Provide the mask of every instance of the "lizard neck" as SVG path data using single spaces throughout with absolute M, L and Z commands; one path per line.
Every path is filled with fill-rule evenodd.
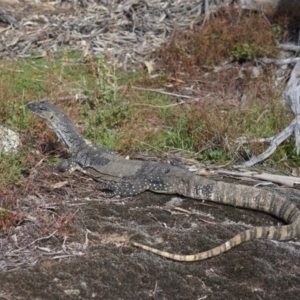
M 86 141 L 85 140 L 78 131 L 74 124 L 69 120 L 65 118 L 60 123 L 58 127 L 57 124 L 52 124 L 51 122 L 47 122 L 48 126 L 54 131 L 57 136 L 65 145 L 71 152 L 78 152 L 83 146 L 87 145 Z

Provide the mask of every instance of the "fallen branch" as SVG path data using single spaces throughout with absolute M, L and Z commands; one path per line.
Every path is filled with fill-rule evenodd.
M 279 59 L 261 58 L 256 58 L 256 62 L 258 62 L 268 64 L 274 64 L 279 65 L 294 64 L 300 61 L 300 57 L 293 57 L 295 58 Z
M 9 254 L 19 252 L 22 250 L 23 250 L 31 246 L 37 242 L 43 240 L 48 239 L 55 235 L 55 233 L 59 230 L 55 230 L 55 231 L 50 234 L 50 235 L 43 237 L 38 238 L 33 241 L 27 245 L 23 247 L 17 249 L 10 252 L 9 251 Z M 7 256 L 8 254 L 8 253 L 6 254 Z
M 297 52 L 300 51 L 300 46 L 292 44 L 279 44 L 278 47 L 279 48 L 286 51 L 293 51 Z
M 74 100 L 85 100 L 90 99 L 90 96 L 80 95 L 76 94 L 74 95 L 59 97 L 46 97 L 39 100 L 39 102 L 55 101 L 56 100 L 64 101 L 76 99 Z
M 294 99 L 290 99 L 290 97 L 294 92 L 299 85 L 300 75 L 300 63 L 297 63 L 291 73 L 290 78 L 283 94 L 284 100 L 290 105 L 292 110 L 295 115 L 298 115 L 300 112 L 299 104 L 297 100 L 298 99 L 292 98 Z M 296 97 L 296 95 L 291 96 L 294 97 Z
M 0 8 L 0 21 L 1 21 L 10 25 L 17 29 L 21 28 L 20 27 L 20 26 L 16 19 L 7 13 L 4 9 Z
M 208 0 L 203 0 L 202 6 L 202 10 L 204 13 L 204 19 L 202 23 L 201 27 L 203 27 L 207 21 L 208 21 L 210 17 L 210 13 L 209 4 Z
M 272 154 L 273 154 L 279 145 L 293 134 L 295 135 L 296 145 L 296 151 L 298 155 L 300 151 L 300 87 L 299 83 L 300 79 L 300 61 L 298 60 L 292 72 L 289 80 L 285 90 L 283 94 L 284 99 L 288 102 L 296 118 L 282 131 L 275 136 L 268 140 L 270 142 L 270 146 L 261 154 L 257 156 L 252 156 L 250 160 L 246 162 L 241 165 L 233 166 L 237 168 L 250 167 L 257 163 L 262 161 L 268 158 Z M 262 139 L 262 141 L 267 141 L 263 139 Z
M 236 140 L 236 143 L 240 144 L 238 145 L 240 146 L 245 144 L 254 143 L 267 143 L 265 142 L 269 143 L 276 137 L 274 136 L 267 138 L 262 138 L 246 139 L 242 139 Z
M 285 140 L 289 137 L 291 136 L 294 131 L 294 127 L 297 122 L 299 122 L 299 120 L 294 119 L 291 124 L 287 127 L 281 132 L 274 137 L 270 143 L 270 146 L 261 154 L 257 156 L 252 156 L 250 160 L 246 162 L 241 165 L 234 166 L 234 167 L 239 168 L 250 167 L 266 159 L 273 154 L 279 145 Z
M 271 174 L 266 173 L 250 172 L 245 172 L 245 173 L 226 170 L 220 169 L 222 170 L 217 170 L 213 172 L 219 175 L 224 175 L 228 176 L 239 177 L 255 179 L 267 181 L 274 183 L 280 184 L 288 187 L 299 188 L 300 190 L 300 177 L 287 176 Z
M 131 86 L 131 88 L 136 90 L 147 91 L 159 93 L 172 96 L 177 97 L 189 99 L 194 98 L 191 96 L 184 95 L 172 93 L 171 92 L 167 92 L 161 89 L 142 88 L 141 87 Z M 126 88 L 128 87 L 123 87 Z
M 154 105 L 142 103 L 137 103 L 132 105 L 137 106 L 143 106 L 157 108 L 166 108 L 173 107 L 179 105 L 185 104 L 188 103 L 184 101 L 180 101 L 180 102 L 167 105 Z

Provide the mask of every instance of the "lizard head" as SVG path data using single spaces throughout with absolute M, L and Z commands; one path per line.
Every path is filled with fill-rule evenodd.
M 34 102 L 27 104 L 27 108 L 32 112 L 40 117 L 46 121 L 47 123 L 52 121 L 53 122 L 54 122 L 55 116 L 55 114 L 59 113 L 60 111 L 56 106 L 46 102 L 41 102 L 37 103 Z

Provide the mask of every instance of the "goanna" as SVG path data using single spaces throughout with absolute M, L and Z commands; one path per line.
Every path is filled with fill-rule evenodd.
M 76 169 L 88 175 L 101 182 L 101 187 L 114 195 L 125 196 L 133 196 L 148 190 L 158 193 L 178 194 L 189 198 L 206 200 L 244 208 L 262 211 L 275 216 L 285 221 L 287 225 L 281 226 L 272 226 L 256 227 L 243 231 L 221 245 L 207 251 L 191 255 L 178 255 L 159 250 L 134 242 L 133 245 L 167 258 L 179 261 L 194 261 L 206 259 L 220 254 L 246 241 L 258 239 L 288 240 L 300 236 L 300 212 L 295 205 L 277 194 L 266 190 L 252 187 L 215 181 L 193 174 L 184 168 L 162 163 L 126 159 L 105 148 L 98 148 L 85 140 L 65 113 L 55 105 L 44 102 L 32 103 L 27 104 L 28 109 L 43 119 L 56 134 L 69 150 L 71 157 L 61 163 L 60 169 L 64 171 L 71 171 Z

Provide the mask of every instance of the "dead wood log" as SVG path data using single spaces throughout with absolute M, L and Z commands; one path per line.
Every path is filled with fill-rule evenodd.
M 283 94 L 284 99 L 290 106 L 295 116 L 294 120 L 282 131 L 273 137 L 270 141 L 270 146 L 261 154 L 257 156 L 252 156 L 249 161 L 235 167 L 239 168 L 250 167 L 268 158 L 272 154 L 273 154 L 279 145 L 293 134 L 294 134 L 295 138 L 296 149 L 296 153 L 299 154 L 300 150 L 300 61 L 298 61 L 293 69 L 285 90 Z
M 281 59 L 277 59 L 261 58 L 257 58 L 256 60 L 257 62 L 261 62 L 266 64 L 270 64 L 272 63 L 277 65 L 281 65 L 292 64 L 296 63 L 300 61 L 300 57 L 295 57 L 293 58 Z
M 20 27 L 20 26 L 17 20 L 13 17 L 7 13 L 8 12 L 1 8 L 0 9 L 0 21 L 3 21 L 1 22 L 6 23 L 13 26 L 14 28 L 19 29 Z
M 279 175 L 260 172 L 239 172 L 221 169 L 213 172 L 215 174 L 228 176 L 233 177 L 246 178 L 266 181 L 283 185 L 288 187 L 299 188 L 300 186 L 300 177 L 288 176 Z
M 300 50 L 300 46 L 292 44 L 279 44 L 277 47 L 281 49 L 286 51 L 290 51 L 299 52 Z
M 278 4 L 279 0 L 239 0 L 238 2 L 243 9 L 250 10 L 254 10 L 258 9 L 262 10 L 263 9 L 267 9 L 271 7 L 275 8 Z

